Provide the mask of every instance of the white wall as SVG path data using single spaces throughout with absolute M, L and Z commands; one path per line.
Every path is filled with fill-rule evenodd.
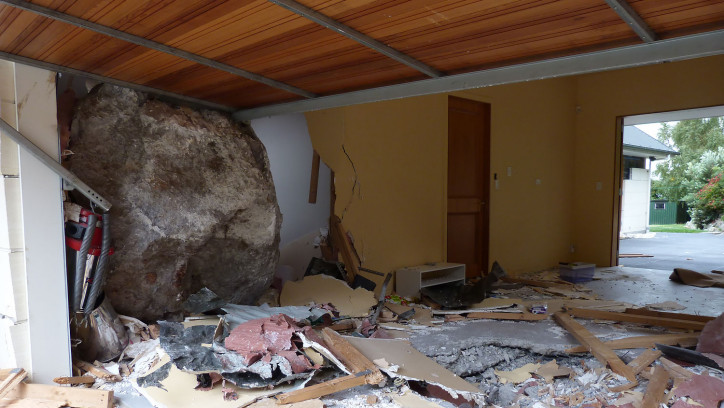
M 2 198 L 3 204 L 0 213 L 1 258 L 0 283 L 6 285 L 9 277 L 12 295 L 6 286 L 2 296 L 11 296 L 12 302 L 2 302 L 2 313 L 9 316 L 0 327 L 7 328 L 0 343 L 5 343 L 3 361 L 26 369 L 36 383 L 52 383 L 53 377 L 70 375 L 71 362 L 64 250 L 61 178 L 28 153 L 4 136 L 0 144 L 3 179 Z M 28 139 L 55 160 L 59 157 L 56 98 L 55 73 L 18 64 L 3 63 L 0 81 L 6 88 L 11 86 L 14 91 L 12 97 L 3 93 L 2 116 Z
M 650 200 L 650 186 L 649 171 L 645 169 L 631 168 L 631 180 L 624 180 L 623 185 L 622 207 L 621 214 L 621 234 L 634 233 L 643 233 L 647 232 L 648 228 Z
M 316 204 L 308 204 L 313 151 L 305 116 L 301 114 L 291 114 L 251 120 L 251 125 L 256 134 L 266 147 L 276 190 L 277 198 L 283 217 L 280 246 L 281 252 L 280 265 L 289 265 L 298 273 L 305 270 L 311 256 L 320 256 L 318 250 L 313 248 L 312 243 L 320 228 L 327 226 L 330 212 L 330 169 L 322 162 L 320 166 Z

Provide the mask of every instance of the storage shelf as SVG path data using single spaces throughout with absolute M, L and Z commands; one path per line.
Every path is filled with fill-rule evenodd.
M 454 263 L 433 263 L 404 268 L 396 270 L 396 291 L 400 296 L 409 297 L 420 297 L 420 288 L 425 287 L 429 287 L 454 282 L 459 282 L 464 283 L 465 279 L 465 265 Z

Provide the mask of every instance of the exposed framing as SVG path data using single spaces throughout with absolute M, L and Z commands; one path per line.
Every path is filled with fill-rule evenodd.
M 658 40 L 658 36 L 628 3 L 626 0 L 605 0 L 608 5 L 616 12 L 623 21 L 627 23 L 638 36 L 645 42 L 652 42 Z
M 333 19 L 313 9 L 305 6 L 293 0 L 267 0 L 270 2 L 282 7 L 355 41 L 371 49 L 397 61 L 434 78 L 444 76 L 444 73 L 405 54 L 379 41 L 356 30 Z

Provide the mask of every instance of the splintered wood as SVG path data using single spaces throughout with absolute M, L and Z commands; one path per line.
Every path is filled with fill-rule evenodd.
M 615 372 L 625 377 L 630 381 L 636 381 L 636 374 L 610 349 L 600 340 L 587 330 L 585 327 L 578 323 L 571 317 L 564 313 L 558 312 L 553 315 L 554 319 L 563 327 L 568 331 L 582 344 L 587 347 L 590 351 L 601 363 L 606 364 Z

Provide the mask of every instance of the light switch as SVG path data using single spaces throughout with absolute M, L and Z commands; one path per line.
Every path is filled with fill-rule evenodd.
M 507 175 L 508 177 L 512 176 L 512 167 L 507 167 Z

